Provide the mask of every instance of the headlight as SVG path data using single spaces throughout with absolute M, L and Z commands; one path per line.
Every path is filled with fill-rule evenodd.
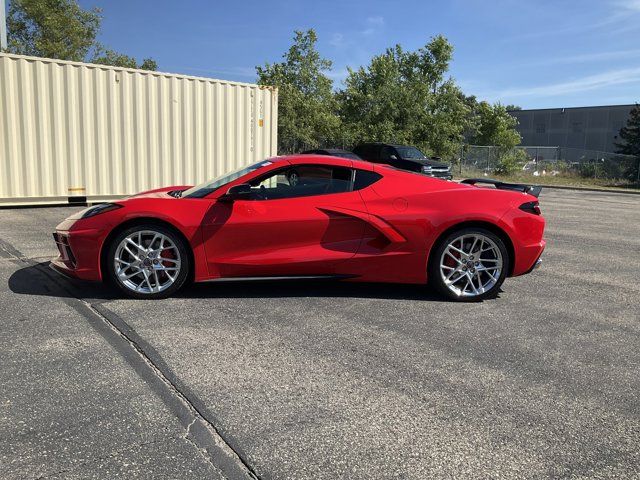
M 424 165 L 423 167 L 422 165 L 422 172 L 427 174 L 431 174 L 432 172 L 432 167 L 428 165 Z
M 92 206 L 78 213 L 79 218 L 88 218 L 103 213 L 113 210 L 118 209 L 123 207 L 123 205 L 112 203 L 105 203 Z

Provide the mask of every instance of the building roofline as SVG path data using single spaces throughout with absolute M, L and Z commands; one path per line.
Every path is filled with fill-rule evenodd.
M 514 110 L 508 110 L 509 113 L 516 112 L 546 111 L 553 110 L 566 110 L 587 109 L 600 108 L 623 107 L 627 107 L 634 108 L 635 106 L 640 104 L 640 103 L 625 104 L 605 105 L 584 106 L 574 107 L 563 107 L 541 108 L 537 108 Z

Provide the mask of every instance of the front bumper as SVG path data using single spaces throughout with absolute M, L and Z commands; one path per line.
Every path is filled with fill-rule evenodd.
M 101 281 L 100 266 L 100 241 L 101 235 L 99 231 L 95 230 L 58 231 L 53 234 L 54 240 L 59 251 L 59 255 L 51 260 L 51 267 L 58 272 L 70 277 L 84 280 L 97 281 Z
M 60 263 L 64 265 L 71 270 L 75 270 L 77 266 L 77 260 L 70 246 L 68 234 L 63 234 L 56 232 L 52 234 L 60 255 L 56 259 L 59 264 Z

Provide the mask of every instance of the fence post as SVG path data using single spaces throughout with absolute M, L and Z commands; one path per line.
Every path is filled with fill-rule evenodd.
M 487 152 L 487 160 L 486 173 L 488 173 L 490 169 L 490 160 L 492 148 L 493 147 L 489 146 Z

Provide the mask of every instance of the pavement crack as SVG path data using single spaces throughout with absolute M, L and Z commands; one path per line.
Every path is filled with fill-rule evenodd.
M 255 479 L 259 478 L 253 469 L 242 457 L 219 433 L 217 429 L 200 411 L 193 403 L 165 374 L 149 357 L 138 339 L 133 338 L 134 330 L 119 317 L 102 305 L 95 305 L 75 297 L 110 326 L 114 333 L 127 342 L 131 348 L 135 350 L 139 356 L 175 399 L 179 401 L 187 411 L 177 415 L 185 427 L 185 434 L 184 438 L 195 446 L 213 466 L 232 478 L 246 478 Z M 117 317 L 118 323 L 114 322 Z
M 11 259 L 15 259 L 24 262 L 29 263 L 27 259 L 24 254 L 17 249 L 10 243 L 1 238 L 0 239 L 0 258 Z
M 199 420 L 197 416 L 194 416 L 193 421 L 188 425 L 182 438 L 196 449 L 213 468 L 219 469 L 219 467 L 214 464 L 206 448 L 204 448 L 202 444 L 191 437 L 192 434 L 191 429 Z
M 184 438 L 187 439 L 190 433 L 190 431 L 194 424 L 197 420 L 197 417 L 194 417 L 193 421 L 188 425 L 186 429 Z
M 178 419 L 185 430 L 183 439 L 194 445 L 209 463 L 226 477 L 234 479 L 259 479 L 258 475 L 242 455 L 223 438 L 213 423 L 202 413 L 202 409 L 195 406 L 194 401 L 177 386 L 169 377 L 169 370 L 158 355 L 153 356 L 164 365 L 161 369 L 149 356 L 146 350 L 154 350 L 126 322 L 99 302 L 92 303 L 82 298 L 69 283 L 65 282 L 63 277 L 46 266 L 26 257 L 11 244 L 0 238 L 0 258 L 8 258 L 35 268 L 63 292 L 60 296 L 61 300 L 85 318 L 91 327 L 104 338 L 163 402 Z

